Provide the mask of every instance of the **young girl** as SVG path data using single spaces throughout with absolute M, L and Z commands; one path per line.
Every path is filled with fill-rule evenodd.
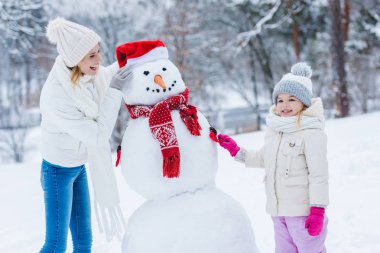
M 121 227 L 119 223 L 122 218 L 118 205 L 119 201 L 116 184 L 113 172 L 109 139 L 116 121 L 122 98 L 121 87 L 125 74 L 124 68 L 119 70 L 116 64 L 106 68 L 100 66 L 101 59 L 100 50 L 100 37 L 93 31 L 85 27 L 58 17 L 49 23 L 47 29 L 47 37 L 52 43 L 57 44 L 58 55 L 41 92 L 40 105 L 42 116 L 41 129 L 42 133 L 41 150 L 43 160 L 41 168 L 41 183 L 44 193 L 46 221 L 46 232 L 45 243 L 40 252 L 65 252 L 68 229 L 70 227 L 73 243 L 73 252 L 91 252 L 92 238 L 90 205 L 89 194 L 85 163 L 89 161 L 96 201 L 100 205 L 104 228 L 109 239 L 112 235 L 119 234 Z M 107 221 L 111 223 L 109 228 Z
M 320 98 L 311 99 L 312 94 L 311 69 L 306 63 L 298 63 L 293 66 L 290 73 L 286 74 L 274 88 L 273 97 L 273 105 L 266 120 L 267 128 L 264 147 L 257 151 L 240 148 L 233 139 L 226 135 L 219 134 L 218 138 L 221 146 L 229 151 L 236 160 L 244 163 L 248 167 L 264 167 L 266 173 L 265 182 L 267 198 L 267 211 L 272 217 L 274 225 L 276 253 L 317 253 L 326 252 L 325 246 L 327 219 L 324 214 L 329 201 L 328 192 L 328 166 L 326 157 L 327 147 L 327 138 L 323 131 L 324 125 L 323 106 Z

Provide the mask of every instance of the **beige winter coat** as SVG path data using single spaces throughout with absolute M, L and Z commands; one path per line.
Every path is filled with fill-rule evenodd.
M 326 156 L 327 150 L 327 139 L 325 134 L 322 129 L 305 129 L 290 133 L 278 132 L 268 127 L 265 139 L 265 144 L 263 148 L 258 151 L 247 150 L 245 156 L 245 165 L 248 167 L 264 167 L 266 172 L 265 182 L 267 198 L 267 212 L 272 216 L 308 216 L 311 205 L 320 206 L 326 206 L 329 204 L 328 189 L 328 164 Z M 313 100 L 313 104 L 306 110 L 304 114 L 323 118 L 323 109 L 321 99 Z

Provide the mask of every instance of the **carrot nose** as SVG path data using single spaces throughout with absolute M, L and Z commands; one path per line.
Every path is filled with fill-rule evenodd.
M 154 82 L 160 86 L 161 88 L 166 89 L 166 86 L 161 76 L 159 75 L 155 75 L 154 80 Z

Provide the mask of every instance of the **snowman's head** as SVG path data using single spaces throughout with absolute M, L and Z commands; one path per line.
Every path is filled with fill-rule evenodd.
M 132 105 L 154 105 L 161 101 L 178 94 L 182 93 L 186 89 L 184 82 L 178 69 L 170 60 L 164 59 L 160 59 L 150 62 L 148 62 L 133 68 L 133 69 L 123 88 L 123 96 L 126 103 Z
M 178 69 L 168 58 L 168 51 L 163 42 L 158 40 L 154 41 L 139 41 L 126 43 L 117 47 L 116 50 L 117 57 L 120 67 L 128 68 L 130 72 L 123 88 L 123 96 L 126 103 L 132 105 L 154 105 L 166 99 L 179 94 L 183 92 L 186 88 Z

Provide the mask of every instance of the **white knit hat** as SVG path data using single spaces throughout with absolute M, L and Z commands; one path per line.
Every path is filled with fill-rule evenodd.
M 73 22 L 67 20 L 59 17 L 51 21 L 50 21 L 46 29 L 46 35 L 50 42 L 57 45 L 57 51 L 62 57 L 64 61 L 68 67 L 73 67 L 77 65 L 86 55 L 89 51 L 95 47 L 97 43 L 101 40 L 99 35 L 92 30 L 88 28 Z

